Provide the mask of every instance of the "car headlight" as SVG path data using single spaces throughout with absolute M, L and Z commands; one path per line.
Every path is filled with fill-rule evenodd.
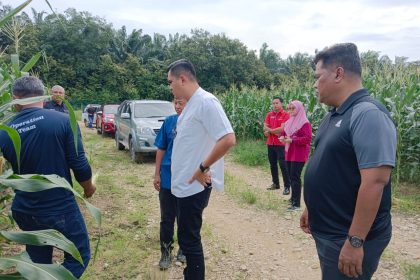
M 137 130 L 138 133 L 144 135 L 153 135 L 153 130 L 149 127 L 138 127 Z
M 105 123 L 106 122 L 110 122 L 113 123 L 114 121 L 114 119 L 112 118 L 104 118 Z

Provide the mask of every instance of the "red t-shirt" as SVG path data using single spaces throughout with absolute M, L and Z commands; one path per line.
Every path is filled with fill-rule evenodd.
M 282 109 L 277 113 L 274 112 L 274 111 L 267 113 L 264 123 L 270 128 L 272 129 L 277 128 L 283 125 L 289 118 L 289 114 L 285 111 Z M 279 145 L 284 146 L 284 143 L 281 143 L 278 138 L 280 134 L 281 133 L 277 134 L 270 134 L 267 138 L 267 145 Z

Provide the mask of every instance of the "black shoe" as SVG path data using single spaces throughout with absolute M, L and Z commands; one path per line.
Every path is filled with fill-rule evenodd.
M 293 212 L 295 211 L 299 211 L 302 209 L 298 206 L 293 206 L 293 205 L 289 207 L 288 206 L 287 211 Z
M 284 188 L 283 195 L 289 195 L 290 193 L 290 188 Z
M 266 189 L 269 190 L 275 190 L 280 189 L 280 186 L 275 184 L 272 184 L 271 186 Z
M 169 268 L 171 266 L 172 258 L 171 251 L 172 253 L 172 248 L 171 243 L 167 244 L 163 243 L 162 245 L 161 252 L 162 253 L 161 258 L 159 262 L 159 266 L 161 270 L 165 270 Z
M 176 257 L 177 261 L 181 262 L 182 263 L 186 263 L 186 257 L 183 253 L 181 249 L 179 249 Z

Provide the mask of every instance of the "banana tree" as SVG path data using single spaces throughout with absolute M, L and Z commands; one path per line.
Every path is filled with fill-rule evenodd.
M 24 65 L 20 67 L 19 55 L 15 54 L 10 55 L 10 64 L 3 63 L 0 67 L 0 129 L 6 132 L 12 140 L 17 157 L 20 158 L 20 153 L 21 143 L 19 135 L 13 128 L 7 126 L 6 124 L 15 114 L 12 106 L 17 104 L 22 105 L 33 103 L 50 98 L 47 96 L 43 96 L 17 100 L 11 100 L 11 88 L 15 80 L 23 75 L 28 75 L 28 71 L 34 66 L 41 57 L 41 53 L 37 53 Z M 78 192 L 74 191 L 68 182 L 64 179 L 55 175 L 39 175 L 35 174 L 23 175 L 14 174 L 10 169 L 3 171 L 3 161 L 0 159 L 0 217 L 5 217 L 8 210 L 5 206 L 14 197 L 8 189 L 19 190 L 29 192 L 36 192 L 58 187 L 65 188 L 74 193 L 75 196 L 84 202 L 88 210 L 100 226 L 101 222 L 101 214 L 100 210 L 85 200 Z M 14 256 L 6 256 L 0 257 L 0 279 L 76 279 L 71 273 L 62 266 L 57 264 L 37 264 L 32 262 L 26 253 Z M 15 232 L 2 230 L 0 233 L 0 244 L 6 242 L 15 242 L 23 244 L 42 246 L 49 245 L 65 251 L 70 254 L 83 265 L 83 262 L 79 252 L 73 243 L 60 233 L 54 230 L 32 231 L 21 231 Z M 0 20 L 0 28 L 9 20 L 30 3 L 32 0 L 28 0 L 13 10 Z M 69 109 L 69 113 L 71 125 L 74 137 L 77 138 L 77 125 L 74 110 L 68 102 L 64 100 L 65 104 Z M 7 219 L 0 219 L 0 226 L 3 222 Z M 73 142 L 77 145 L 77 141 Z M 12 271 L 14 273 L 6 273 Z

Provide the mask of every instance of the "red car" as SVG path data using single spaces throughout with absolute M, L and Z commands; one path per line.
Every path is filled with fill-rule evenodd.
M 105 136 L 107 134 L 115 134 L 114 116 L 119 106 L 120 105 L 105 105 L 101 106 L 100 110 L 96 113 L 96 123 L 97 133 Z

